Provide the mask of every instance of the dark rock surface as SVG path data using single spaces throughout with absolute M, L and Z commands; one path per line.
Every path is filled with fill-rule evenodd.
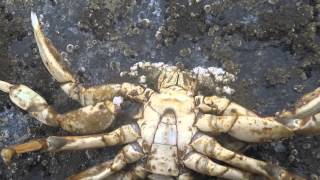
M 305 93 L 311 91 L 319 86 L 320 68 L 319 14 L 320 2 L 316 0 L 221 0 L 214 1 L 200 0 L 179 1 L 141 0 L 102 0 L 42 1 L 38 0 L 20 1 L 7 0 L 0 2 L 0 79 L 13 83 L 22 83 L 37 91 L 61 113 L 80 107 L 78 103 L 71 100 L 60 90 L 58 85 L 50 76 L 41 62 L 32 32 L 30 20 L 30 10 L 35 11 L 39 16 L 45 33 L 60 51 L 71 68 L 85 84 L 90 85 L 113 82 L 122 82 L 126 80 L 119 76 L 120 71 L 125 71 L 136 62 L 145 61 L 174 63 L 181 62 L 187 69 L 199 66 L 212 66 L 221 67 L 237 76 L 237 80 L 232 86 L 236 93 L 228 97 L 236 102 L 265 116 L 273 115 L 278 111 L 289 108 Z M 120 147 L 95 150 L 66 152 L 60 153 L 28 153 L 14 159 L 10 170 L 0 160 L 0 179 L 61 179 L 93 165 L 112 158 Z M 304 176 L 308 179 L 320 179 L 320 136 L 309 137 L 296 137 L 286 140 L 253 146 L 244 153 L 255 158 L 279 164 L 293 172 Z M 0 148 L 11 144 L 24 142 L 29 139 L 44 137 L 51 135 L 65 135 L 69 134 L 57 128 L 52 128 L 41 124 L 12 104 L 6 94 L 0 92 Z M 121 117 L 114 126 L 122 125 L 126 119 Z

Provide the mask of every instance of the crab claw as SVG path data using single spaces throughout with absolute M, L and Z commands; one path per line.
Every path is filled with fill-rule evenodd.
M 32 24 L 34 31 L 34 35 L 39 49 L 40 55 L 45 66 L 50 73 L 58 82 L 63 83 L 71 82 L 75 82 L 76 80 L 74 76 L 69 69 L 63 62 L 63 58 L 62 57 L 58 51 L 53 45 L 49 39 L 45 37 L 41 29 L 39 21 L 36 14 L 33 12 L 31 12 L 31 18 Z

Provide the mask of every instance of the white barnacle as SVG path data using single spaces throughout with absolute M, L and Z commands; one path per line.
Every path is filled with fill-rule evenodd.
M 113 104 L 114 104 L 118 107 L 120 107 L 123 102 L 123 97 L 119 96 L 115 96 L 113 99 Z
M 135 71 L 139 68 L 138 67 L 136 64 L 134 65 L 131 67 L 130 66 L 130 71 Z
M 138 63 L 134 64 L 140 68 L 142 68 L 144 64 L 143 62 L 136 62 Z
M 146 83 L 146 77 L 147 76 L 144 75 L 140 76 L 139 81 L 139 83 L 144 84 Z
M 236 91 L 228 86 L 224 86 L 222 92 L 223 90 L 223 93 L 230 95 L 231 95 Z
M 138 76 L 138 71 L 130 71 L 128 74 L 129 76 L 134 77 Z
M 159 68 L 163 66 L 165 64 L 162 62 L 158 62 L 156 63 L 152 63 L 152 66 L 156 68 Z
M 128 75 L 128 72 L 126 71 L 122 71 L 124 72 L 120 72 L 120 77 L 124 77 L 124 76 Z
M 222 69 L 223 68 L 210 67 L 209 66 L 208 71 L 215 76 L 218 75 L 223 75 L 227 72 Z
M 196 74 L 203 75 L 203 74 L 207 74 L 208 73 L 208 69 L 198 66 L 198 67 L 193 68 L 192 72 Z

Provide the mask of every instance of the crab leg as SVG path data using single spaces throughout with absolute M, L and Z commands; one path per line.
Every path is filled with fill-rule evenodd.
M 235 113 L 239 115 L 248 116 L 257 116 L 257 114 L 245 108 L 238 104 L 233 102 L 228 99 L 223 97 L 213 96 L 196 96 L 195 99 L 199 108 L 201 112 L 206 113 L 214 113 L 218 115 L 225 115 L 223 116 L 230 115 L 234 115 Z
M 133 163 L 141 159 L 144 155 L 142 151 L 142 148 L 136 143 L 134 144 L 130 144 L 125 146 L 116 156 L 112 161 L 108 161 L 99 165 L 90 168 L 68 178 L 70 180 L 82 180 L 87 179 L 94 180 L 105 179 L 116 172 L 120 171 L 122 169 L 127 165 L 131 163 Z
M 143 165 L 139 164 L 137 165 L 136 165 L 131 169 L 127 172 L 120 172 L 116 174 L 113 175 L 115 176 L 110 177 L 110 179 L 119 180 L 131 180 L 146 179 L 148 172 L 144 169 Z
M 130 125 L 126 125 L 119 128 L 109 133 L 102 134 L 98 135 L 84 136 L 69 136 L 63 137 L 51 136 L 47 138 L 32 140 L 28 142 L 21 144 L 13 145 L 3 149 L 2 148 L 1 155 L 3 159 L 6 164 L 10 164 L 11 160 L 15 155 L 30 152 L 42 150 L 47 151 L 54 152 L 68 150 L 77 150 L 93 148 L 98 148 L 124 144 L 136 141 L 140 136 L 140 132 L 139 128 L 135 123 Z
M 278 115 L 278 121 L 284 124 L 290 128 L 294 130 L 295 133 L 300 134 L 312 134 L 310 135 L 319 134 L 320 132 L 320 88 L 317 88 L 317 89 L 303 96 L 296 104 L 294 109 L 290 111 L 284 111 Z
M 3 81 L 0 81 L 0 90 L 9 93 L 9 96 L 12 102 L 22 109 L 28 111 L 30 115 L 45 124 L 51 126 L 61 126 L 65 130 L 70 132 L 81 133 L 79 134 L 96 133 L 101 132 L 109 127 L 115 118 L 117 111 L 118 107 L 110 101 L 107 100 L 93 105 L 86 106 L 77 110 L 71 111 L 64 114 L 60 114 L 55 111 L 53 107 L 49 106 L 45 99 L 31 89 L 26 86 L 22 85 L 13 85 Z
M 214 134 L 227 133 L 233 137 L 240 140 L 248 142 L 262 142 L 269 141 L 292 136 L 293 134 L 292 130 L 278 122 L 272 117 L 267 117 L 263 118 L 256 116 L 217 116 L 208 114 L 198 115 L 198 120 L 196 125 L 201 131 L 206 132 L 210 132 Z
M 191 152 L 184 158 L 183 163 L 185 166 L 199 173 L 211 176 L 221 177 L 223 178 L 236 180 L 235 179 L 241 180 L 248 179 L 252 179 L 252 175 L 243 171 L 229 167 L 224 166 L 216 163 L 211 160 L 207 157 L 198 153 L 194 152 Z
M 310 116 L 320 112 L 320 88 L 318 88 L 312 92 L 309 93 L 304 95 L 296 104 L 294 109 L 291 111 L 283 111 L 279 116 L 280 118 L 285 119 L 302 119 Z
M 195 179 L 193 175 L 189 172 L 185 172 L 187 173 L 184 173 L 178 176 L 177 180 L 194 180 Z
M 192 143 L 191 144 L 194 150 L 209 157 L 222 161 L 233 166 L 244 170 L 250 172 L 262 175 L 267 177 L 270 179 L 275 179 L 280 180 L 284 178 L 284 177 L 298 180 L 299 179 L 304 179 L 286 171 L 282 168 L 275 165 L 269 164 L 265 162 L 253 159 L 244 155 L 233 152 L 223 147 L 213 138 L 203 134 L 197 134 Z
M 45 36 L 41 29 L 38 19 L 35 13 L 31 11 L 31 17 L 34 34 L 39 50 L 42 60 L 47 69 L 54 78 L 56 80 L 59 82 L 61 87 L 65 93 L 73 99 L 77 100 L 83 105 L 90 105 L 107 100 L 112 100 L 116 96 L 124 96 L 142 101 L 146 99 L 140 95 L 145 95 L 145 89 L 141 87 L 132 84 L 126 83 L 122 85 L 118 84 L 109 84 L 86 88 L 79 84 L 76 77 L 67 66 L 63 61 L 62 57 L 58 51 L 54 46 L 51 41 L 47 38 Z M 150 90 L 146 91 L 150 93 Z

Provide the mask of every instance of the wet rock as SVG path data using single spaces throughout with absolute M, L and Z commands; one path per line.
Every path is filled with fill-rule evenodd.
M 290 78 L 290 76 L 284 69 L 278 68 L 274 68 L 276 69 L 269 69 L 267 73 L 266 71 L 265 77 L 269 85 L 272 86 L 279 84 L 283 84 L 287 83 L 288 79 Z
M 184 48 L 179 51 L 180 56 L 185 57 L 190 55 L 191 53 L 191 49 L 189 48 Z
M 87 86 L 108 83 L 119 83 L 125 81 L 140 83 L 148 82 L 148 78 L 134 73 L 136 78 L 131 79 L 125 74 L 121 79 L 119 73 L 127 70 L 136 63 L 144 60 L 174 64 L 178 62 L 183 63 L 184 67 L 190 69 L 197 67 L 220 67 L 236 76 L 235 83 L 229 85 L 236 93 L 221 93 L 236 102 L 264 116 L 272 116 L 275 112 L 292 107 L 295 101 L 305 93 L 319 86 L 320 65 L 319 26 L 319 2 L 298 0 L 271 0 L 265 1 L 255 0 L 179 1 L 139 1 L 120 0 L 68 1 L 15 1 L 9 0 L 0 2 L 0 80 L 26 84 L 38 92 L 61 113 L 81 107 L 78 103 L 71 100 L 64 94 L 42 64 L 33 36 L 30 24 L 30 10 L 36 11 L 39 15 L 45 32 L 59 50 L 72 70 L 78 74 L 80 81 Z M 94 165 L 113 158 L 119 148 L 107 148 L 101 150 L 97 150 L 56 153 L 31 153 L 17 157 L 10 170 L 0 164 L 0 179 L 61 179 Z M 255 145 L 244 153 L 255 158 L 270 162 L 275 162 L 293 172 L 313 178 L 319 175 L 319 136 L 301 137 L 297 135 L 293 138 L 272 144 Z M 62 130 L 42 125 L 12 104 L 6 94 L 0 92 L 0 148 L 15 143 L 20 143 L 32 138 L 40 138 L 52 135 L 70 135 Z M 227 91 L 225 84 L 209 83 L 213 89 L 207 88 L 207 94 L 216 94 L 216 90 Z M 113 128 L 129 122 L 127 117 L 116 122 Z M 187 47 L 189 48 L 181 55 L 179 51 Z M 129 107 L 138 107 L 131 103 Z M 156 77 L 157 73 L 151 74 Z

